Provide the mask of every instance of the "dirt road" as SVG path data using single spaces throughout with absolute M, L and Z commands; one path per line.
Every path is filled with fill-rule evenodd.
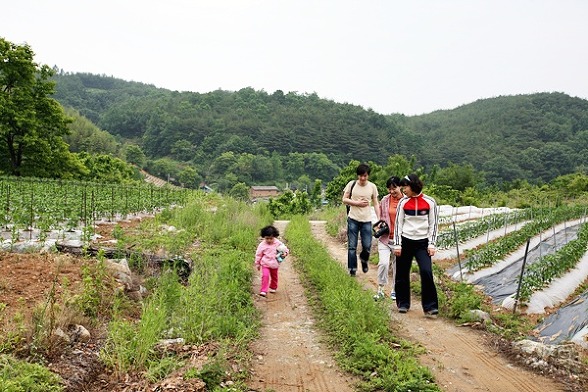
M 282 392 L 299 391 L 352 391 L 354 380 L 339 370 L 329 351 L 321 342 L 320 335 L 315 326 L 304 295 L 304 291 L 290 259 L 280 267 L 280 284 L 278 292 L 265 298 L 259 297 L 256 304 L 263 312 L 263 325 L 260 338 L 254 346 L 254 359 L 253 376 L 249 386 L 255 391 L 273 390 Z M 444 391 L 457 392 L 485 391 L 492 392 L 518 392 L 565 391 L 564 387 L 547 378 L 536 375 L 511 363 L 485 343 L 487 339 L 482 332 L 460 327 L 442 319 L 426 319 L 418 302 L 413 300 L 413 306 L 408 314 L 398 314 L 392 300 L 388 300 L 392 309 L 391 316 L 399 327 L 398 335 L 426 347 L 426 353 L 420 359 L 422 364 L 429 367 L 434 374 L 438 384 Z M 314 220 L 311 224 L 314 237 L 324 243 L 332 257 L 346 267 L 346 248 L 326 233 L 324 222 Z M 358 282 L 368 290 L 376 292 L 376 267 L 370 264 L 370 272 L 358 275 Z M 285 221 L 277 221 L 276 225 L 283 234 L 286 225 Z M 260 279 L 257 275 L 254 287 L 258 288 Z
M 256 305 L 263 313 L 261 335 L 252 348 L 254 354 L 252 376 L 249 386 L 252 391 L 298 392 L 343 392 L 352 391 L 353 379 L 339 370 L 329 351 L 321 341 L 319 332 L 315 326 L 304 293 L 304 289 L 293 267 L 294 255 L 290 255 L 282 264 L 279 270 L 279 286 L 276 293 L 269 293 L 266 298 L 256 296 Z M 287 221 L 277 221 L 273 223 L 283 234 Z M 258 273 L 253 284 L 254 290 L 259 290 L 260 274 Z
M 392 309 L 392 317 L 401 328 L 399 335 L 421 345 L 426 348 L 427 353 L 421 357 L 421 363 L 431 369 L 439 386 L 445 391 L 458 392 L 485 391 L 494 392 L 519 392 L 564 391 L 563 387 L 556 384 L 550 379 L 536 375 L 511 363 L 483 342 L 487 341 L 482 333 L 463 327 L 458 327 L 441 319 L 430 319 L 424 317 L 419 301 L 413 298 L 411 309 L 406 315 L 398 313 L 392 301 L 388 300 Z M 325 228 L 325 222 L 312 221 L 313 236 L 325 244 L 332 257 L 346 266 L 347 254 L 346 247 L 328 235 Z M 377 266 L 371 265 L 367 274 L 358 273 L 358 280 L 367 290 L 376 291 L 377 283 Z

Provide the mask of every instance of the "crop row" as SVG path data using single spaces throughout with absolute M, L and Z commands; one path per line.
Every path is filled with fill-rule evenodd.
M 459 243 L 478 237 L 491 231 L 499 228 L 518 223 L 531 219 L 537 212 L 531 209 L 527 209 L 501 215 L 497 214 L 491 215 L 474 221 L 470 221 L 456 226 L 455 231 L 452 227 L 448 227 L 439 233 L 436 244 L 439 249 L 447 249 L 456 245 L 456 237 L 455 232 L 457 232 L 457 236 Z
M 156 209 L 176 204 L 185 204 L 190 191 L 168 187 L 160 188 L 150 184 L 136 184 L 130 185 L 95 183 L 39 179 L 27 179 L 8 177 L 0 177 L 0 225 L 6 228 L 51 230 L 60 227 L 74 228 L 80 225 L 86 225 L 99 219 L 112 220 L 141 212 L 151 212 Z
M 521 283 L 520 298 L 523 301 L 528 301 L 532 293 L 545 287 L 555 279 L 560 277 L 576 265 L 586 252 L 588 248 L 588 224 L 584 223 L 577 234 L 577 238 L 570 241 L 555 253 L 549 254 L 542 257 L 531 265 L 525 272 Z
M 527 223 L 520 229 L 512 232 L 490 243 L 483 247 L 466 252 L 467 258 L 465 265 L 469 271 L 474 271 L 491 266 L 521 246 L 530 238 L 556 225 L 556 224 L 581 217 L 585 215 L 586 211 L 585 207 L 577 207 L 559 207 L 543 214 L 538 214 L 535 219 Z

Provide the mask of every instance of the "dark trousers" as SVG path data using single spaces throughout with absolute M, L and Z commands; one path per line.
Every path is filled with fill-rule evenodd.
M 427 251 L 428 239 L 418 240 L 412 240 L 402 237 L 401 244 L 402 248 L 401 255 L 396 260 L 396 279 L 395 283 L 396 301 L 398 307 L 410 308 L 410 272 L 413 258 L 416 258 L 419 269 L 421 284 L 421 298 L 423 310 L 426 312 L 434 309 L 438 309 L 438 299 L 432 271 L 432 260 Z

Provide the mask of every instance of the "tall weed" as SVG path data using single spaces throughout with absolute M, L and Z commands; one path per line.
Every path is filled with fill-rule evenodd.
M 101 316 L 108 316 L 112 310 L 114 280 L 106 268 L 104 255 L 100 253 L 97 258 L 96 263 L 87 262 L 82 268 L 82 279 L 83 291 L 75 299 L 75 303 L 81 312 L 86 316 L 95 318 Z
M 144 302 L 141 320 L 137 323 L 121 320 L 112 322 L 109 331 L 109 341 L 102 351 L 101 356 L 106 363 L 122 373 L 132 370 L 138 370 L 145 369 L 150 361 L 156 358 L 153 348 L 163 336 L 164 330 L 172 328 L 174 324 L 175 315 L 179 305 L 179 300 L 182 295 L 183 287 L 178 282 L 177 275 L 172 271 L 165 271 L 159 281 L 158 286 L 152 295 Z
M 181 364 L 169 357 L 159 358 L 154 346 L 163 338 L 183 338 L 188 344 L 203 344 L 209 342 L 226 342 L 221 345 L 238 351 L 230 354 L 235 358 L 247 358 L 247 344 L 256 336 L 259 323 L 259 315 L 253 304 L 251 289 L 254 256 L 259 229 L 272 221 L 266 207 L 253 207 L 231 200 L 220 199 L 216 195 L 210 199 L 204 198 L 197 199 L 180 208 L 166 210 L 145 226 L 154 234 L 136 239 L 140 243 L 161 250 L 162 244 L 165 252 L 187 256 L 193 261 L 193 271 L 186 286 L 180 284 L 177 277 L 172 271 L 162 274 L 152 285 L 152 293 L 145 302 L 139 323 L 132 323 L 123 319 L 124 315 L 119 315 L 110 325 L 108 342 L 101 354 L 104 361 L 119 372 L 134 370 L 146 370 L 151 377 L 160 379 Z M 232 371 L 228 363 L 222 362 L 222 378 Z M 161 230 L 162 227 L 174 227 L 174 230 Z M 127 238 L 127 242 L 134 242 L 134 238 Z

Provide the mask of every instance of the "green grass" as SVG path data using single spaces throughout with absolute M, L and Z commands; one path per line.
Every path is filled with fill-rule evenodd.
M 391 328 L 389 311 L 380 302 L 374 302 L 371 293 L 364 291 L 356 281 L 349 278 L 339 263 L 331 258 L 325 248 L 311 236 L 309 223 L 305 218 L 295 217 L 286 228 L 286 236 L 291 250 L 296 256 L 296 267 L 307 284 L 307 293 L 320 325 L 325 331 L 329 342 L 335 351 L 335 356 L 342 369 L 360 378 L 360 382 L 357 388 L 361 391 L 439 391 L 430 370 L 420 365 L 417 359 L 419 349 L 395 336 Z
M 8 355 L 0 355 L 0 391 L 5 392 L 60 392 L 64 390 L 60 382 L 60 378 L 43 366 L 16 359 Z
M 174 270 L 165 271 L 158 279 L 152 281 L 152 292 L 144 302 L 140 319 L 136 322 L 128 320 L 122 314 L 110 323 L 108 341 L 100 355 L 105 363 L 118 373 L 146 371 L 149 378 L 156 380 L 162 378 L 182 365 L 180 361 L 157 353 L 155 346 L 161 338 L 183 338 L 186 344 L 197 345 L 215 342 L 226 355 L 239 361 L 246 361 L 248 357 L 247 344 L 257 337 L 259 325 L 259 315 L 253 304 L 251 292 L 254 253 L 257 243 L 259 228 L 271 222 L 271 217 L 263 207 L 252 208 L 231 200 L 223 200 L 214 195 L 212 199 L 194 200 L 182 208 L 167 210 L 152 221 L 145 224 L 139 238 L 126 238 L 129 243 L 134 243 L 147 248 L 164 248 L 167 254 L 187 255 L 193 262 L 193 271 L 186 286 L 181 284 Z M 226 378 L 238 382 L 247 376 L 241 371 L 235 372 L 230 361 L 219 362 L 211 356 L 212 363 L 206 364 L 202 374 L 211 384 L 211 389 Z

